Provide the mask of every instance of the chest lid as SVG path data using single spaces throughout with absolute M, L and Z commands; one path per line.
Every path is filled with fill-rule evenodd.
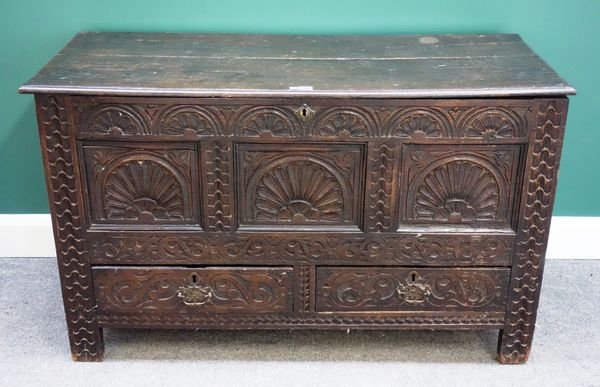
M 315 97 L 322 96 L 337 97 L 424 98 L 538 96 L 575 94 L 575 90 L 563 80 L 516 35 L 445 35 L 423 36 L 417 35 L 349 36 L 252 35 L 178 33 L 81 32 L 33 78 L 18 90 L 23 93 L 55 93 L 96 95 L 209 97 L 214 96 L 255 96 L 268 97 L 291 96 Z

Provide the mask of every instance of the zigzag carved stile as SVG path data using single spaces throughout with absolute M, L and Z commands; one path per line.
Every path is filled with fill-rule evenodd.
M 393 226 L 391 217 L 393 201 L 392 192 L 394 173 L 395 145 L 392 143 L 369 143 L 369 168 L 368 172 L 369 176 L 368 210 L 366 222 L 368 231 L 381 232 L 392 231 Z
M 208 231 L 228 231 L 231 229 L 232 217 L 232 202 L 231 189 L 232 170 L 231 163 L 232 158 L 230 141 L 211 141 L 206 143 L 206 163 L 207 169 L 206 173 L 208 206 Z
M 80 181 L 77 172 L 77 157 L 74 136 L 69 136 L 70 120 L 65 104 L 68 97 L 50 96 L 37 96 L 36 100 L 40 137 L 46 169 L 46 177 L 54 230 L 64 303 L 72 355 L 74 360 L 86 361 L 103 360 L 103 337 L 98 325 L 97 313 L 93 291 L 89 257 L 84 249 L 83 210 Z
M 540 101 L 537 114 L 537 122 L 529 150 L 521 212 L 521 221 L 518 233 L 512 273 L 510 292 L 504 328 L 500 337 L 498 356 L 501 363 L 522 363 L 527 361 L 531 347 L 535 325 L 542 275 L 555 189 L 557 184 L 558 172 L 564 125 L 568 101 L 565 98 L 560 100 Z

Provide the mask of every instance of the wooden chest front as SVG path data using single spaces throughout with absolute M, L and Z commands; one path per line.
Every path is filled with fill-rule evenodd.
M 501 330 L 499 356 L 502 362 L 524 362 L 530 346 L 567 106 L 566 97 L 554 95 L 485 96 L 420 98 L 313 94 L 249 95 L 188 95 L 156 89 L 143 95 L 122 95 L 117 91 L 77 93 L 38 92 L 36 103 L 72 347 L 75 360 L 96 360 L 102 357 L 101 327 L 270 328 L 294 327 L 379 329 L 432 328 Z

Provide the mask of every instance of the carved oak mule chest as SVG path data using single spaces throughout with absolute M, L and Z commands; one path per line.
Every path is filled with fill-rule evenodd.
M 515 35 L 341 37 L 131 33 L 81 33 L 19 91 L 34 94 L 71 349 L 74 360 L 90 361 L 103 359 L 103 327 L 198 328 L 499 329 L 498 359 L 505 364 L 525 362 L 531 347 L 567 109 L 567 95 L 575 92 Z

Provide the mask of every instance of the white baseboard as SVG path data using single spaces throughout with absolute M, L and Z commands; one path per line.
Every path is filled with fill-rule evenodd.
M 55 251 L 50 214 L 26 214 L 12 215 L 0 214 L 0 257 L 48 257 L 55 256 Z M 553 216 L 547 255 L 547 259 L 600 259 L 600 251 L 595 244 L 596 239 L 600 238 L 600 217 L 567 217 Z

